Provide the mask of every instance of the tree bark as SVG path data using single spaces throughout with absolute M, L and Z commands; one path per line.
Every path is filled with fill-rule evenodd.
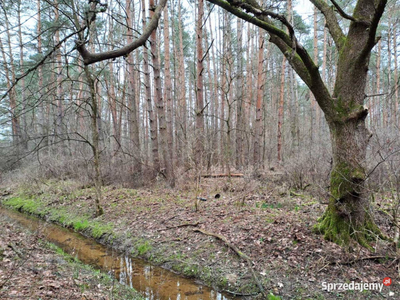
M 27 113 L 28 109 L 27 108 L 27 102 L 26 91 L 25 78 L 21 78 L 21 102 L 22 106 L 21 111 L 21 119 L 22 123 L 21 130 L 21 137 L 22 141 L 21 145 L 26 151 L 28 147 L 28 134 Z M 24 49 L 22 33 L 21 11 L 21 7 L 22 1 L 20 0 L 18 2 L 17 16 L 18 14 L 18 30 L 20 57 L 20 71 L 22 75 L 24 72 Z
M 264 88 L 264 82 L 263 84 L 264 78 L 263 73 L 264 51 L 264 42 L 265 44 L 263 30 L 259 28 L 258 54 L 257 75 L 257 82 L 256 105 L 256 112 L 255 127 L 254 150 L 254 161 L 256 172 L 260 167 L 262 165 L 261 160 L 261 145 L 263 129 L 262 128 L 262 107 Z
M 166 117 L 167 135 L 168 135 L 167 140 L 168 153 L 170 162 L 171 173 L 174 173 L 174 162 L 175 160 L 173 130 L 173 111 L 172 88 L 171 72 L 170 53 L 170 43 L 169 30 L 170 28 L 168 18 L 168 7 L 165 7 L 164 12 L 164 27 L 163 31 L 164 41 L 164 58 L 165 68 L 164 72 L 165 76 L 164 89 L 164 98 L 166 102 L 167 106 L 167 119 Z
M 7 58 L 7 54 L 3 43 L 0 36 L 0 49 L 2 53 L 4 67 L 6 75 L 7 87 L 9 91 L 9 96 L 11 119 L 11 123 L 12 143 L 16 150 L 17 155 L 17 161 L 19 158 L 20 147 L 20 143 L 22 139 L 19 113 L 17 105 L 17 95 L 14 87 L 12 86 L 15 81 L 16 77 L 15 65 L 12 50 L 10 28 L 10 26 L 8 18 L 4 10 L 5 23 L 7 39 L 8 50 L 8 54 L 9 60 Z
M 243 61 L 242 57 L 243 53 L 242 44 L 242 27 L 243 27 L 241 19 L 237 19 L 237 47 L 236 51 L 237 59 L 237 69 L 236 92 L 236 153 L 236 169 L 240 170 L 243 165 L 243 125 L 244 127 L 243 118 L 243 110 L 244 112 L 243 103 Z
M 395 110 L 394 114 L 395 126 L 399 126 L 400 128 L 400 118 L 398 114 L 399 108 L 399 88 L 398 77 L 399 79 L 398 72 L 398 66 L 397 47 L 394 45 L 397 45 L 397 30 L 398 22 L 395 23 L 393 30 L 393 37 L 394 65 L 394 81 L 395 87 L 394 85 L 394 90 L 395 100 L 394 98 L 395 106 Z
M 198 9 L 196 27 L 196 131 L 195 160 L 197 168 L 202 168 L 204 149 L 204 98 L 203 94 L 204 90 L 203 79 L 203 74 L 204 70 L 203 63 L 203 33 L 204 11 L 204 0 L 198 0 Z
M 178 108 L 180 130 L 181 134 L 179 136 L 181 141 L 182 147 L 182 152 L 185 163 L 188 157 L 187 142 L 187 109 L 186 90 L 185 61 L 183 45 L 183 34 L 181 10 L 181 2 L 182 1 L 178 0 L 178 34 L 179 38 L 178 55 L 178 91 L 177 89 L 178 97 Z
M 161 149 L 162 154 L 166 171 L 166 175 L 168 182 L 171 187 L 175 187 L 175 177 L 172 166 L 170 151 L 167 144 L 168 138 L 167 126 L 165 116 L 164 101 L 163 97 L 161 81 L 160 72 L 160 65 L 158 51 L 158 46 L 157 31 L 156 29 L 152 31 L 150 38 L 151 51 L 153 67 L 154 79 L 155 94 L 155 98 L 157 102 L 158 123 L 159 135 L 159 145 Z M 149 0 L 150 7 L 154 7 L 154 0 Z M 150 17 L 153 17 L 154 12 L 150 11 Z
M 127 100 L 128 108 L 129 138 L 132 145 L 131 151 L 132 151 L 134 161 L 133 164 L 133 177 L 136 173 L 136 178 L 140 174 L 142 170 L 141 159 L 141 148 L 139 132 L 139 125 L 138 102 L 139 98 L 137 96 L 136 72 L 134 69 L 134 53 L 129 53 L 126 60 L 127 64 L 128 82 L 128 87 Z M 132 1 L 126 0 L 127 20 L 127 44 L 133 43 L 133 29 L 132 31 L 133 23 L 133 7 L 131 7 Z
M 95 82 L 90 71 L 88 66 L 84 66 L 84 70 L 86 77 L 87 83 L 89 87 L 90 95 L 91 119 L 91 123 L 92 141 L 90 145 L 92 149 L 93 157 L 93 161 L 95 173 L 95 177 L 94 179 L 96 195 L 95 200 L 96 211 L 95 215 L 100 216 L 104 213 L 103 209 L 101 205 L 102 197 L 102 190 L 101 192 L 102 182 L 100 168 L 99 132 L 98 127 L 98 106 L 95 87 Z
M 280 91 L 280 95 L 278 109 L 278 116 L 277 137 L 277 159 L 278 163 L 282 163 L 282 128 L 284 116 L 284 110 L 285 88 L 285 77 L 286 63 L 286 59 L 284 56 L 282 60 L 281 70 Z
M 157 120 L 153 108 L 151 85 L 149 65 L 149 60 L 148 62 L 149 56 L 148 50 L 145 46 L 143 49 L 143 68 L 144 76 L 145 96 L 147 104 L 147 111 L 149 120 L 150 132 L 150 144 L 152 155 L 153 164 L 153 168 L 155 172 L 159 172 L 160 168 L 160 161 L 158 147 L 158 141 Z M 146 9 L 145 0 L 142 0 L 142 25 L 144 29 L 146 26 Z

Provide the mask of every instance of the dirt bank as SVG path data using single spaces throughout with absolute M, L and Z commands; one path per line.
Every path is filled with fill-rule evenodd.
M 350 251 L 345 251 L 335 244 L 325 241 L 321 235 L 313 233 L 312 228 L 325 209 L 325 205 L 308 195 L 286 191 L 269 183 L 257 184 L 249 188 L 243 178 L 234 178 L 230 182 L 225 178 L 212 178 L 204 180 L 199 189 L 189 187 L 173 190 L 164 188 L 140 189 L 127 189 L 116 187 L 104 187 L 102 201 L 105 215 L 94 219 L 94 190 L 70 181 L 49 182 L 12 189 L 1 198 L 3 205 L 38 215 L 46 219 L 78 230 L 116 248 L 140 257 L 189 277 L 194 277 L 213 287 L 236 295 L 249 294 L 259 295 L 260 285 L 269 293 L 279 296 L 283 299 L 375 299 L 380 296 L 399 298 L 398 274 L 396 254 L 392 246 L 387 243 L 377 240 L 375 244 L 376 252 L 372 253 L 355 245 Z M 392 284 L 379 291 L 327 291 L 323 289 L 327 283 L 381 283 L 386 276 L 392 278 Z M 391 234 L 389 224 L 382 214 L 377 214 L 378 223 L 384 232 Z M 208 199 L 199 203 L 199 211 L 194 211 L 194 201 L 198 196 Z M 382 209 L 386 204 L 382 197 L 374 202 Z M 238 252 L 250 258 L 251 264 L 239 256 Z

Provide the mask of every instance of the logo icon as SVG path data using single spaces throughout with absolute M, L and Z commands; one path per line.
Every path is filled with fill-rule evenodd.
M 383 280 L 383 284 L 386 286 L 390 286 L 392 282 L 392 279 L 389 277 L 385 277 Z

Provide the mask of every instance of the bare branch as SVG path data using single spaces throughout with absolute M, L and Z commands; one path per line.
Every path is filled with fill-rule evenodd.
M 311 90 L 317 99 L 325 99 L 323 103 L 319 103 L 320 106 L 326 114 L 331 114 L 331 106 L 328 99 L 331 99 L 330 94 L 323 81 L 317 66 L 309 55 L 305 48 L 298 42 L 294 35 L 292 37 L 284 31 L 278 28 L 272 21 L 270 17 L 274 16 L 282 22 L 285 22 L 285 19 L 280 18 L 279 15 L 271 12 L 263 11 L 261 7 L 254 1 L 250 0 L 246 2 L 229 2 L 222 0 L 206 0 L 221 7 L 240 18 L 257 26 L 267 31 L 270 36 L 270 41 L 276 45 L 286 57 L 293 68 Z M 288 28 L 289 31 L 294 29 L 292 28 Z M 291 24 L 286 20 L 289 26 Z
M 41 60 L 32 67 L 30 68 L 21 75 L 17 76 L 15 80 L 12 84 L 2 96 L 1 95 L 0 101 L 4 99 L 10 92 L 18 83 L 21 80 L 37 69 L 37 68 L 45 63 L 47 59 L 53 55 L 61 46 L 64 43 L 70 38 L 73 36 L 82 32 L 86 29 L 86 27 L 82 27 L 77 31 L 75 31 L 65 37 L 58 43 L 44 56 L 43 56 Z
M 353 17 L 347 14 L 338 4 L 335 0 L 331 0 L 332 3 L 335 7 L 340 15 L 344 18 L 350 20 L 354 22 L 357 22 L 357 20 Z
M 141 36 L 131 43 L 121 48 L 114 50 L 98 53 L 90 53 L 85 46 L 85 41 L 80 40 L 76 42 L 78 51 L 82 57 L 85 65 L 89 65 L 101 61 L 128 55 L 131 52 L 139 47 L 144 45 L 150 36 L 153 31 L 157 28 L 159 19 L 164 8 L 166 4 L 167 0 L 161 0 L 154 12 L 152 19 L 148 23 Z

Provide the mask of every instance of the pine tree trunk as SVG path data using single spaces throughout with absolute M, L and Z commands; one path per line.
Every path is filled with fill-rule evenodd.
M 93 156 L 93 162 L 95 174 L 94 179 L 96 195 L 95 200 L 96 211 L 95 215 L 100 216 L 104 213 L 103 209 L 101 205 L 102 197 L 102 192 L 101 188 L 102 186 L 102 182 L 100 170 L 100 157 L 99 140 L 98 119 L 98 104 L 96 95 L 95 84 L 94 80 L 88 66 L 84 66 L 84 69 L 88 86 L 90 91 L 90 104 L 91 110 L 90 114 L 91 118 L 91 126 L 92 140 L 91 145 Z
M 204 151 L 204 100 L 203 91 L 204 87 L 203 82 L 203 74 L 204 70 L 203 63 L 203 39 L 204 5 L 204 0 L 198 0 L 198 9 L 196 31 L 196 95 L 196 134 L 195 157 L 195 161 L 198 168 L 202 167 Z
M 170 151 L 167 144 L 168 137 L 167 126 L 165 116 L 164 102 L 161 82 L 160 67 L 159 56 L 158 51 L 159 45 L 157 35 L 157 30 L 154 30 L 151 34 L 150 41 L 153 67 L 154 79 L 155 94 L 155 98 L 157 102 L 158 123 L 159 135 L 159 145 L 161 150 L 164 163 L 166 171 L 166 175 L 168 182 L 171 187 L 175 187 L 175 177 L 172 166 Z M 150 7 L 154 7 L 154 0 L 150 0 L 149 3 Z M 154 13 L 151 9 L 150 14 L 150 18 Z
M 11 88 L 13 83 L 15 82 L 16 76 L 15 65 L 12 50 L 12 41 L 10 31 L 10 26 L 9 21 L 6 14 L 5 16 L 6 34 L 7 36 L 8 54 L 5 52 L 5 49 L 0 36 L 0 48 L 2 53 L 3 61 L 7 83 L 7 88 L 9 91 L 9 98 L 11 118 L 12 142 L 16 150 L 17 161 L 19 158 L 20 147 L 21 137 L 21 131 L 19 113 L 17 109 L 17 96 L 15 88 Z M 7 54 L 9 58 L 9 60 L 7 59 Z
M 393 46 L 394 54 L 394 81 L 395 85 L 394 90 L 395 99 L 394 100 L 395 104 L 394 117 L 395 122 L 394 125 L 400 127 L 400 118 L 398 114 L 399 108 L 399 90 L 398 77 L 399 79 L 398 72 L 398 66 L 397 47 Z M 393 32 L 393 45 L 396 45 L 397 45 L 397 28 L 398 24 L 397 23 L 394 25 Z
M 263 30 L 259 29 L 258 61 L 257 76 L 257 83 L 256 106 L 256 112 L 255 127 L 254 150 L 254 162 L 256 170 L 260 168 L 261 164 L 261 150 L 262 132 L 263 134 L 262 125 L 262 104 L 264 88 L 264 79 L 263 72 L 264 50 L 264 37 Z
M 141 159 L 141 148 L 139 130 L 139 124 L 138 103 L 139 99 L 137 96 L 137 82 L 136 75 L 137 73 L 134 68 L 134 53 L 130 53 L 126 60 L 127 64 L 128 82 L 128 87 L 127 100 L 128 108 L 129 138 L 131 143 L 133 147 L 131 149 L 134 161 L 133 164 L 133 174 L 140 174 L 142 170 Z M 127 43 L 130 44 L 133 40 L 133 36 L 134 34 L 132 28 L 134 26 L 133 15 L 134 17 L 133 7 L 131 7 L 131 0 L 126 0 L 127 20 L 128 29 L 127 30 Z M 120 138 L 120 132 L 117 128 L 119 134 L 118 138 Z M 119 128 L 119 124 L 119 123 L 115 125 Z
M 147 104 L 147 111 L 149 120 L 150 132 L 150 145 L 152 154 L 153 166 L 155 173 L 160 171 L 160 161 L 158 147 L 158 141 L 157 120 L 154 113 L 153 106 L 151 88 L 151 83 L 149 65 L 148 58 L 149 60 L 149 55 L 148 51 L 145 46 L 143 49 L 143 68 L 144 76 L 145 96 Z M 144 29 L 146 25 L 146 9 L 145 0 L 142 0 L 142 23 Z
M 27 106 L 26 87 L 25 82 L 25 78 L 21 78 L 21 97 L 22 109 L 21 124 L 22 122 L 21 131 L 21 145 L 25 151 L 28 147 L 28 132 L 27 115 L 28 111 Z M 23 74 L 25 70 L 24 69 L 24 58 L 22 30 L 21 13 L 21 6 L 22 2 L 19 0 L 18 3 L 18 35 L 19 39 L 20 61 L 20 73 Z
M 173 126 L 173 112 L 172 89 L 170 56 L 170 45 L 169 30 L 170 28 L 168 20 L 168 7 L 166 6 L 164 10 L 164 27 L 163 31 L 164 41 L 164 54 L 165 68 L 164 72 L 165 76 L 165 80 L 164 85 L 165 85 L 164 94 L 164 98 L 166 102 L 167 106 L 167 116 L 166 120 L 167 130 L 167 143 L 169 151 L 169 158 L 170 162 L 171 173 L 174 173 L 174 168 L 175 156 L 174 149 Z
M 277 138 L 277 159 L 278 163 L 281 163 L 282 159 L 282 128 L 284 116 L 284 109 L 285 87 L 285 79 L 286 59 L 284 56 L 282 60 L 281 72 L 280 93 L 279 103 L 278 108 L 278 117 Z
M 242 20 L 237 18 L 237 47 L 236 51 L 237 59 L 237 71 L 236 102 L 237 106 L 236 107 L 236 169 L 239 170 L 243 167 L 243 127 L 244 126 L 243 119 L 243 84 L 243 63 L 242 58 L 243 54 L 242 45 Z
M 179 39 L 178 54 L 177 61 L 178 59 L 178 90 L 176 91 L 178 95 L 178 109 L 179 121 L 180 135 L 178 136 L 182 145 L 181 151 L 183 158 L 183 162 L 187 162 L 188 155 L 187 142 L 187 110 L 186 89 L 185 62 L 183 44 L 183 32 L 182 25 L 181 6 L 181 2 L 182 1 L 178 0 L 178 35 Z

